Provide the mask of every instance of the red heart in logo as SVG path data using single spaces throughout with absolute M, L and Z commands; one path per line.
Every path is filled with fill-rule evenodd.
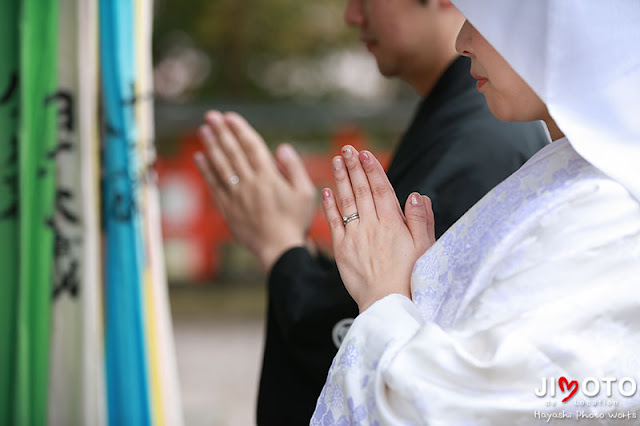
M 564 391 L 565 393 L 565 385 L 568 392 L 572 387 L 573 389 L 569 395 L 562 400 L 562 402 L 566 402 L 568 400 L 577 392 L 578 388 L 578 381 L 574 380 L 570 382 L 564 377 L 560 377 L 558 381 L 559 386 L 563 393 Z

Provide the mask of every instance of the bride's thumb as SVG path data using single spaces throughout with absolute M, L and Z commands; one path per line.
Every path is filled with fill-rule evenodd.
M 433 228 L 433 215 L 430 208 L 430 203 L 428 197 L 424 197 L 415 192 L 410 194 L 406 202 L 405 209 L 405 215 L 408 227 L 414 241 L 414 244 L 418 247 L 422 247 L 426 250 L 432 243 L 432 239 L 430 234 L 429 227 Z
M 404 214 L 407 219 L 407 226 L 408 226 L 414 241 L 418 244 L 422 241 L 426 241 L 429 237 L 427 230 L 427 212 L 424 206 L 424 199 L 417 192 L 413 192 L 408 197 L 404 209 Z

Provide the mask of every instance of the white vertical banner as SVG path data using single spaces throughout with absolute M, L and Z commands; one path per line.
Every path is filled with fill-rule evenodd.
M 58 142 L 54 152 L 56 163 L 56 212 L 54 217 L 55 241 L 55 256 L 52 301 L 49 402 L 48 413 L 49 425 L 92 425 L 101 426 L 106 423 L 105 402 L 102 302 L 102 285 L 100 269 L 99 206 L 98 72 L 97 0 L 60 0 L 59 33 L 58 89 L 53 97 L 58 113 Z
M 183 417 L 172 324 L 169 302 L 162 240 L 159 195 L 157 185 L 157 177 L 154 166 L 156 160 L 153 101 L 152 36 L 153 8 L 153 0 L 136 0 L 135 5 L 136 44 L 135 48 L 137 73 L 135 114 L 138 131 L 138 149 L 140 185 L 140 192 L 139 196 L 145 244 L 146 262 L 143 279 L 146 320 L 147 353 L 149 370 L 152 423 L 159 426 L 183 426 Z
M 83 409 L 83 424 L 101 426 L 107 423 L 106 405 L 107 401 L 106 391 L 104 339 L 104 311 L 102 257 L 102 242 L 100 224 L 101 201 L 100 194 L 100 160 L 99 87 L 99 15 L 98 0 L 76 0 L 76 17 L 78 25 L 78 58 L 77 67 L 79 74 L 78 116 L 81 153 L 81 169 L 83 178 L 80 183 L 83 196 L 84 233 L 85 245 L 84 281 L 86 290 L 81 296 L 83 303 L 83 339 L 85 346 L 82 363 L 84 400 Z

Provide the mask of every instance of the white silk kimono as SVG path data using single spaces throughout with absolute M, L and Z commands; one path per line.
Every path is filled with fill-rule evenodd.
M 412 300 L 400 295 L 391 295 L 377 302 L 356 318 L 336 355 L 310 424 L 314 425 L 385 424 L 490 425 L 568 424 L 577 420 L 582 424 L 640 424 L 640 390 L 628 395 L 640 381 L 640 204 L 619 184 L 582 159 L 564 138 L 547 146 L 528 161 L 520 170 L 496 187 L 449 229 L 416 263 L 412 277 Z M 575 386 L 574 396 L 562 402 L 571 392 Z M 559 388 L 561 376 L 567 381 Z

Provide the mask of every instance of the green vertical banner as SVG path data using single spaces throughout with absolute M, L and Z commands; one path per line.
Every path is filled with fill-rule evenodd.
M 20 232 L 18 308 L 17 357 L 14 425 L 46 425 L 47 419 L 49 342 L 55 231 L 53 219 L 58 199 L 55 189 L 55 157 L 65 147 L 57 143 L 57 125 L 58 101 L 56 96 L 57 84 L 57 64 L 58 0 L 21 0 L 20 41 L 20 101 L 21 119 L 18 155 L 19 161 L 19 188 L 20 206 L 19 210 Z
M 0 425 L 8 425 L 12 423 L 15 370 L 16 308 L 18 281 L 19 237 L 18 228 L 18 141 L 19 105 L 19 47 L 18 40 L 19 0 L 3 0 L 0 16 L 0 97 L 0 310 Z

